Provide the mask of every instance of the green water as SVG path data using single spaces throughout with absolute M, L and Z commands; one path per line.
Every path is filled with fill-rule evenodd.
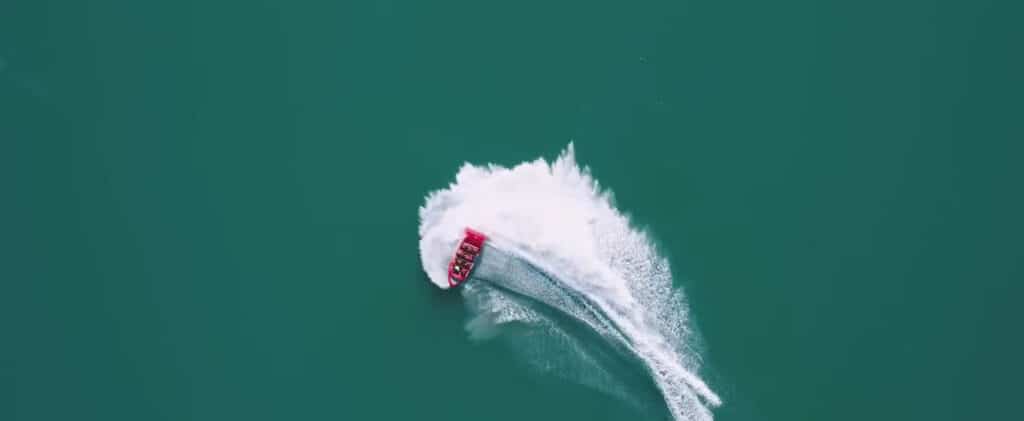
M 470 342 L 463 328 L 466 314 L 459 297 L 430 286 L 419 263 L 416 211 L 428 191 L 446 186 L 462 162 L 513 164 L 541 156 L 552 158 L 573 138 L 580 158 L 616 196 L 618 205 L 657 238 L 689 300 L 707 349 L 707 378 L 726 403 L 715 412 L 720 420 L 1014 419 L 1022 369 L 1021 298 L 1023 215 L 1021 6 L 995 1 L 811 2 L 664 1 L 648 2 L 182 2 L 13 0 L 0 8 L 0 420 L 633 420 L 638 416 L 626 406 L 590 390 L 520 369 L 506 348 Z

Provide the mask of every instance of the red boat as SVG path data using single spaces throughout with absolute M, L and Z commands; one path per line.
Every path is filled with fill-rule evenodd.
M 487 237 L 483 234 L 467 227 L 465 231 L 465 236 L 460 242 L 452 259 L 449 264 L 448 271 L 448 280 L 450 287 L 456 287 L 467 279 L 473 268 L 476 260 L 479 256 Z

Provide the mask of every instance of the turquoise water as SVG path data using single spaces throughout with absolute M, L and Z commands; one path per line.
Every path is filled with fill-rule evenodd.
M 584 2 L 495 4 L 475 2 L 136 2 L 105 0 L 77 3 L 17 0 L 0 5 L 0 221 L 0 418 L 16 420 L 260 419 L 629 420 L 647 417 L 628 403 L 564 378 L 523 369 L 520 350 L 499 341 L 476 341 L 465 327 L 472 314 L 463 297 L 432 286 L 418 254 L 418 213 L 427 193 L 448 186 L 463 163 L 513 165 L 540 157 L 553 159 L 572 139 L 578 156 L 671 265 L 673 283 L 686 292 L 689 319 L 703 340 L 701 376 L 722 399 L 718 420 L 1013 419 L 1020 374 L 1019 306 L 1024 205 L 1020 192 L 1022 66 L 1020 7 L 1006 2 L 917 1 L 828 5 L 811 2 Z

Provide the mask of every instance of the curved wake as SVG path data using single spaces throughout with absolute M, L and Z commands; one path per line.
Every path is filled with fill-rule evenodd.
M 433 284 L 447 289 L 447 264 L 465 226 L 473 227 L 489 234 L 489 240 L 469 281 L 460 289 L 473 316 L 466 327 L 474 339 L 502 339 L 511 346 L 533 367 L 606 392 L 642 409 L 669 414 L 677 420 L 712 420 L 711 409 L 722 402 L 698 375 L 702 360 L 692 345 L 698 341 L 688 322 L 687 309 L 682 291 L 674 289 L 667 260 L 657 254 L 647 235 L 632 228 L 628 220 L 612 206 L 610 194 L 600 189 L 587 170 L 576 165 L 572 144 L 551 164 L 541 159 L 511 168 L 463 166 L 450 188 L 432 192 L 420 210 L 420 248 L 423 267 Z

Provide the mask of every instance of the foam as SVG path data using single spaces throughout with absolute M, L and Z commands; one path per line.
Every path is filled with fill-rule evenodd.
M 608 339 L 617 342 L 641 362 L 663 396 L 668 411 L 678 420 L 711 420 L 711 408 L 721 405 L 721 400 L 698 375 L 702 358 L 696 350 L 697 337 L 690 326 L 684 294 L 673 286 L 668 261 L 660 256 L 646 234 L 632 227 L 628 218 L 614 207 L 610 192 L 601 189 L 586 167 L 576 164 L 574 149 L 571 143 L 553 163 L 540 159 L 512 167 L 463 165 L 449 188 L 430 193 L 420 211 L 420 250 L 423 267 L 431 282 L 440 288 L 447 289 L 447 263 L 466 226 L 485 232 L 490 238 L 488 245 L 555 276 L 561 287 L 585 299 L 594 309 L 588 310 L 556 303 L 558 310 L 584 322 L 593 318 L 583 312 L 596 312 L 622 336 Z M 521 275 L 519 282 L 532 282 L 530 277 Z M 511 313 L 510 307 L 503 307 L 507 318 Z M 495 334 L 475 332 L 483 338 Z

